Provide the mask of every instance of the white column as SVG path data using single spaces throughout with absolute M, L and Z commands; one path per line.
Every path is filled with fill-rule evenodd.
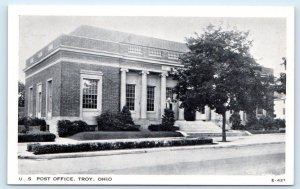
M 178 106 L 179 110 L 178 115 L 178 120 L 185 120 L 184 117 L 184 108 L 180 108 L 180 106 L 182 102 L 180 101 L 179 100 Z
M 165 72 L 161 74 L 161 118 L 164 114 L 164 110 L 166 107 L 166 77 L 168 76 L 166 72 Z
M 142 78 L 141 95 L 141 119 L 146 119 L 147 117 L 147 74 L 149 74 L 149 72 L 145 70 L 144 70 L 140 73 L 142 74 Z
M 121 92 L 120 97 L 120 110 L 122 110 L 123 106 L 127 105 L 126 104 L 126 72 L 128 72 L 128 69 L 124 68 L 121 68 L 121 89 L 120 94 Z
M 207 106 L 205 106 L 205 107 L 206 121 L 210 121 L 211 119 L 211 111 L 209 107 Z

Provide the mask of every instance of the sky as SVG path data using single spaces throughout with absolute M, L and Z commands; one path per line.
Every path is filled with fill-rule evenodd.
M 281 71 L 280 63 L 282 63 L 282 57 L 286 57 L 286 19 L 282 18 L 229 18 L 187 17 L 89 17 L 59 16 L 20 16 L 19 29 L 19 81 L 25 82 L 23 70 L 25 66 L 25 61 L 31 56 L 60 35 L 69 33 L 82 25 L 89 25 L 103 28 L 110 29 L 158 38 L 181 42 L 185 42 L 186 37 L 191 37 L 195 36 L 195 32 L 201 34 L 204 28 L 210 24 L 217 26 L 221 26 L 224 28 L 233 28 L 238 30 L 250 32 L 249 40 L 253 40 L 253 45 L 251 49 L 251 53 L 258 63 L 266 67 L 273 68 L 276 77 Z

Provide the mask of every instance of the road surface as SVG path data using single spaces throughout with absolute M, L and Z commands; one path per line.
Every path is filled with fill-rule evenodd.
M 236 147 L 212 148 L 187 149 L 183 150 L 169 150 L 145 153 L 87 157 L 67 158 L 53 159 L 49 160 L 19 159 L 19 174 L 112 174 L 131 175 L 129 174 L 149 175 L 153 174 L 157 175 L 161 174 L 166 175 L 172 174 L 181 175 L 197 174 L 204 175 L 277 175 L 284 174 L 285 170 L 285 143 L 275 143 L 271 144 L 260 144 Z

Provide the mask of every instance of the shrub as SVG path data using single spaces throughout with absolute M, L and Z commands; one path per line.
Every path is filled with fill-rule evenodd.
M 275 123 L 273 117 L 269 116 L 263 116 L 259 118 L 258 123 L 263 129 L 267 130 L 278 129 L 274 124 Z
M 45 145 L 37 144 L 28 144 L 27 149 L 31 151 L 35 154 L 39 154 L 62 153 L 76 152 L 93 151 L 112 150 L 125 149 L 148 148 L 158 147 L 179 146 L 195 145 L 208 144 L 212 144 L 212 139 L 207 139 L 192 138 L 188 139 L 184 139 L 162 140 L 156 140 L 132 141 L 110 142 L 93 142 L 89 143 L 69 144 L 43 144 Z
M 59 120 L 57 124 L 58 135 L 61 137 L 65 137 L 73 135 L 80 132 L 88 131 L 89 129 L 87 123 L 83 121 L 79 120 L 71 122 L 70 120 Z
M 285 128 L 286 126 L 285 119 L 280 119 L 278 118 L 274 120 L 274 123 L 277 128 Z
M 173 110 L 166 108 L 168 109 L 164 109 L 164 115 L 162 117 L 162 126 L 165 127 L 170 128 L 168 127 L 173 127 L 175 122 L 174 114 Z
M 130 121 L 128 113 L 114 113 L 107 111 L 96 117 L 98 128 L 98 130 L 107 131 L 139 131 L 139 127 L 141 126 L 130 124 L 131 121 Z M 130 117 L 132 120 L 131 116 Z
M 107 111 L 101 114 L 101 115 L 96 117 L 98 128 L 98 130 L 113 131 L 117 131 L 121 129 L 123 125 L 123 124 L 120 119 L 119 114 L 112 113 L 112 112 Z
M 234 130 L 243 130 L 244 128 L 244 127 L 241 123 L 241 119 L 239 114 L 238 112 L 234 112 L 229 119 L 229 121 L 232 125 L 231 129 L 232 128 Z
M 285 120 L 279 119 L 275 119 L 272 117 L 268 115 L 267 116 L 263 116 L 261 117 L 256 121 L 254 122 L 253 120 L 251 123 L 247 123 L 246 126 L 246 130 L 269 130 L 267 131 L 274 130 L 278 130 L 280 128 L 285 128 Z
M 162 118 L 162 124 L 152 124 L 148 126 L 148 129 L 151 131 L 174 131 L 179 130 L 179 127 L 174 126 L 175 120 L 174 116 L 174 112 L 170 109 L 164 109 L 164 114 Z
M 18 117 L 18 125 L 34 126 L 46 126 L 46 121 L 43 119 L 38 118 L 34 117 L 35 118 L 28 117 L 24 116 L 26 117 Z
M 26 120 L 27 122 L 27 117 L 25 116 L 26 117 L 20 116 L 18 118 L 18 125 L 25 125 Z
M 29 130 L 29 126 L 40 126 L 40 130 L 42 131 L 46 131 L 47 129 L 46 121 L 43 119 L 38 118 L 34 117 L 35 118 L 28 117 L 24 116 L 26 117 L 18 117 L 18 125 L 24 125 L 26 129 L 27 132 Z
M 19 143 L 26 142 L 50 142 L 55 140 L 56 136 L 54 134 L 46 132 L 39 132 L 37 133 L 29 133 L 25 134 L 21 133 L 18 134 L 18 141 Z
M 134 125 L 133 119 L 132 118 L 131 113 L 128 107 L 126 106 L 125 105 L 122 109 L 122 112 L 121 110 L 119 117 L 120 115 L 121 122 L 127 124 Z

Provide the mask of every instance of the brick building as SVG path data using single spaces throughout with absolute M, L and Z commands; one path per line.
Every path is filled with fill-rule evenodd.
M 58 37 L 32 56 L 26 61 L 25 76 L 26 94 L 25 108 L 28 116 L 45 118 L 50 125 L 50 129 L 54 132 L 56 121 L 62 119 L 77 120 L 81 119 L 90 124 L 96 124 L 95 117 L 105 111 L 117 112 L 126 104 L 131 111 L 135 123 L 143 125 L 147 125 L 160 122 L 163 111 L 166 106 L 170 107 L 174 110 L 176 119 L 180 120 L 184 120 L 184 110 L 179 108 L 179 102 L 172 101 L 173 96 L 172 89 L 176 84 L 167 74 L 170 69 L 182 66 L 178 60 L 178 56 L 188 50 L 185 44 L 177 42 L 115 31 L 88 26 L 81 26 L 69 34 L 65 34 Z M 218 116 L 207 107 L 201 112 L 196 112 L 196 120 L 219 120 Z M 241 111 L 242 120 L 245 116 Z
M 187 51 L 185 44 L 176 42 L 114 31 L 87 26 L 81 26 L 69 34 L 60 36 L 40 50 L 26 61 L 25 75 L 26 81 L 26 101 L 25 106 L 27 111 L 27 115 L 45 118 L 47 122 L 54 123 L 60 119 L 67 119 L 74 120 L 81 119 L 86 121 L 90 124 L 95 124 L 95 116 L 105 111 L 109 110 L 115 112 L 119 111 L 123 106 L 127 104 L 131 111 L 134 119 L 137 123 L 147 124 L 151 122 L 159 122 L 163 111 L 166 106 L 168 99 L 172 98 L 172 89 L 177 83 L 167 76 L 167 73 L 171 68 L 181 66 L 178 60 L 179 54 Z M 175 110 L 178 119 L 178 106 L 176 102 L 171 106 Z

